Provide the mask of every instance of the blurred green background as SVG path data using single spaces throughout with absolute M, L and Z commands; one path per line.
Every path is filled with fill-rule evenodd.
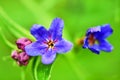
M 27 73 L 23 73 L 23 68 L 19 67 L 15 62 L 15 61 L 10 58 L 11 51 L 12 51 L 14 46 L 12 44 L 16 45 L 15 44 L 15 40 L 18 38 L 23 37 L 29 37 L 26 34 L 30 36 L 29 31 L 32 25 L 38 23 L 36 24 L 41 24 L 48 28 L 51 22 L 55 17 L 59 17 L 63 19 L 65 24 L 63 35 L 67 40 L 69 40 L 74 43 L 74 47 L 71 51 L 64 55 L 59 55 L 55 61 L 53 65 L 53 68 L 51 74 L 51 80 L 120 80 L 120 30 L 120 0 L 68 0 L 0 0 L 0 58 L 0 80 L 35 80 L 30 76 L 32 76 L 29 68 L 28 66 Z M 82 49 L 81 46 L 76 46 L 76 40 L 84 36 L 87 29 L 94 26 L 106 24 L 106 22 L 110 24 L 114 31 L 114 32 L 108 39 L 110 43 L 114 46 L 114 50 L 110 53 L 103 52 L 102 51 L 100 55 L 97 55 L 86 49 Z M 27 77 L 24 79 L 25 75 Z

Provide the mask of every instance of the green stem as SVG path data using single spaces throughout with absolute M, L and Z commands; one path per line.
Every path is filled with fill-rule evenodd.
M 80 61 L 79 63 L 74 54 L 71 53 L 73 52 L 69 53 L 69 55 L 67 55 L 63 58 L 67 58 L 66 59 L 73 70 L 73 72 L 74 70 L 76 74 L 80 80 L 85 80 L 86 76 L 83 74 L 87 74 L 87 71 L 80 65 Z M 80 76 L 81 76 L 81 77 L 80 78 Z
M 25 80 L 25 75 L 24 68 L 22 66 L 21 75 L 21 80 Z

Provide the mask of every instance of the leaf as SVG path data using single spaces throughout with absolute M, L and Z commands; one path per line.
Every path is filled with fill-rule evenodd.
M 34 79 L 37 80 L 49 80 L 50 78 L 52 66 L 52 64 L 46 65 L 40 62 L 40 58 L 39 57 L 35 57 L 33 64 L 33 69 L 32 67 L 33 71 Z
M 43 64 L 41 62 L 37 68 L 37 72 L 38 80 L 49 80 L 50 78 L 50 73 L 52 64 L 48 65 L 45 65 Z
M 34 80 L 37 80 L 37 77 L 34 75 L 36 75 L 35 71 L 36 73 L 36 67 L 35 69 L 36 65 L 37 57 L 35 57 L 33 58 L 32 67 L 32 74 L 34 78 Z
M 6 38 L 3 34 L 1 30 L 1 27 L 0 30 L 0 35 L 1 33 L 0 38 L 1 36 L 0 40 L 1 38 L 3 42 L 4 41 L 8 47 L 9 46 L 11 48 L 16 49 L 16 46 L 6 39 Z

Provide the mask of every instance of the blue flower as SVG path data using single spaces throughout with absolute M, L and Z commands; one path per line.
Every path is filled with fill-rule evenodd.
M 85 39 L 84 40 L 83 48 L 87 48 L 91 50 L 93 52 L 99 54 L 102 49 L 102 51 L 111 52 L 113 50 L 113 46 L 105 39 L 113 33 L 113 31 L 109 24 L 107 24 L 105 25 L 99 26 L 91 28 L 88 29 L 86 35 Z
M 64 26 L 64 24 L 63 20 L 62 20 L 59 18 L 55 18 L 52 22 L 50 27 L 49 30 L 47 30 L 41 25 L 36 24 L 32 26 L 34 27 L 31 28 L 31 34 L 36 38 L 36 42 L 34 42 L 27 46 L 25 48 L 26 53 L 30 56 L 37 56 L 41 55 L 42 56 L 41 60 L 43 64 L 50 64 L 54 61 L 56 57 L 56 53 L 65 53 L 69 51 L 70 49 L 71 51 L 72 46 L 73 46 L 71 42 L 67 41 L 62 38 L 62 30 Z

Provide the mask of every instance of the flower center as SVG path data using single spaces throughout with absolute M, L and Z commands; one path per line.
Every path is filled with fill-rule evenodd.
M 50 40 L 47 42 L 48 48 L 54 48 L 54 42 Z
M 90 34 L 88 40 L 89 45 L 92 46 L 94 43 L 95 45 L 96 40 L 93 34 Z

